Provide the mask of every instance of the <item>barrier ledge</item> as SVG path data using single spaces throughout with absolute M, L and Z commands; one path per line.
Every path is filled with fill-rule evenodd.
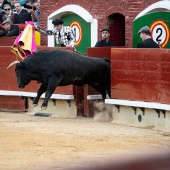
M 0 90 L 0 95 L 3 96 L 13 96 L 28 97 L 36 97 L 37 93 L 31 92 L 16 91 L 10 91 Z M 74 95 L 68 95 L 58 94 L 53 94 L 50 98 L 50 99 L 54 99 L 69 100 L 74 100 Z M 41 98 L 45 98 L 45 94 L 42 94 Z
M 121 105 L 125 106 L 138 107 L 146 108 L 157 109 L 170 111 L 170 106 L 169 104 L 165 104 L 150 102 L 134 101 L 127 100 L 113 99 L 106 99 L 105 102 L 107 104 Z
M 87 100 L 98 100 L 102 99 L 102 96 L 100 95 L 87 95 Z M 109 99 L 109 96 L 107 94 L 106 98 Z

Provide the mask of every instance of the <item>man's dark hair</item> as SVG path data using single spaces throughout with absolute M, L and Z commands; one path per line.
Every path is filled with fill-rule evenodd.
M 52 24 L 57 25 L 61 25 L 65 22 L 61 19 L 59 18 L 54 20 L 53 19 Z

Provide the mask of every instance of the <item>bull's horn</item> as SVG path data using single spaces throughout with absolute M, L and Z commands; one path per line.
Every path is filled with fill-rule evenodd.
M 8 69 L 17 64 L 17 63 L 21 63 L 18 61 L 14 61 L 6 68 Z

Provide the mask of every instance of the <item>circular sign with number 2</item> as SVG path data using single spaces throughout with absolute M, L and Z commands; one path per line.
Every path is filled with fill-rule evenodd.
M 166 47 L 167 43 L 168 45 L 169 37 L 169 30 L 168 25 L 165 21 L 161 20 L 157 20 L 155 21 L 151 24 L 150 29 L 152 33 L 152 37 L 155 42 L 161 47 L 163 48 Z

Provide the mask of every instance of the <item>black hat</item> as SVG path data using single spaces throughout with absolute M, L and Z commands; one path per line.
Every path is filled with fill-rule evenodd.
M 149 27 L 147 26 L 145 26 L 141 28 L 138 32 L 138 34 L 143 33 L 147 33 L 145 34 L 149 33 L 150 34 L 151 33 Z
M 101 31 L 101 32 L 106 31 L 110 32 L 108 28 L 103 28 Z
M 61 25 L 65 22 L 61 19 L 59 18 L 54 20 L 53 19 L 52 24 L 57 25 Z

